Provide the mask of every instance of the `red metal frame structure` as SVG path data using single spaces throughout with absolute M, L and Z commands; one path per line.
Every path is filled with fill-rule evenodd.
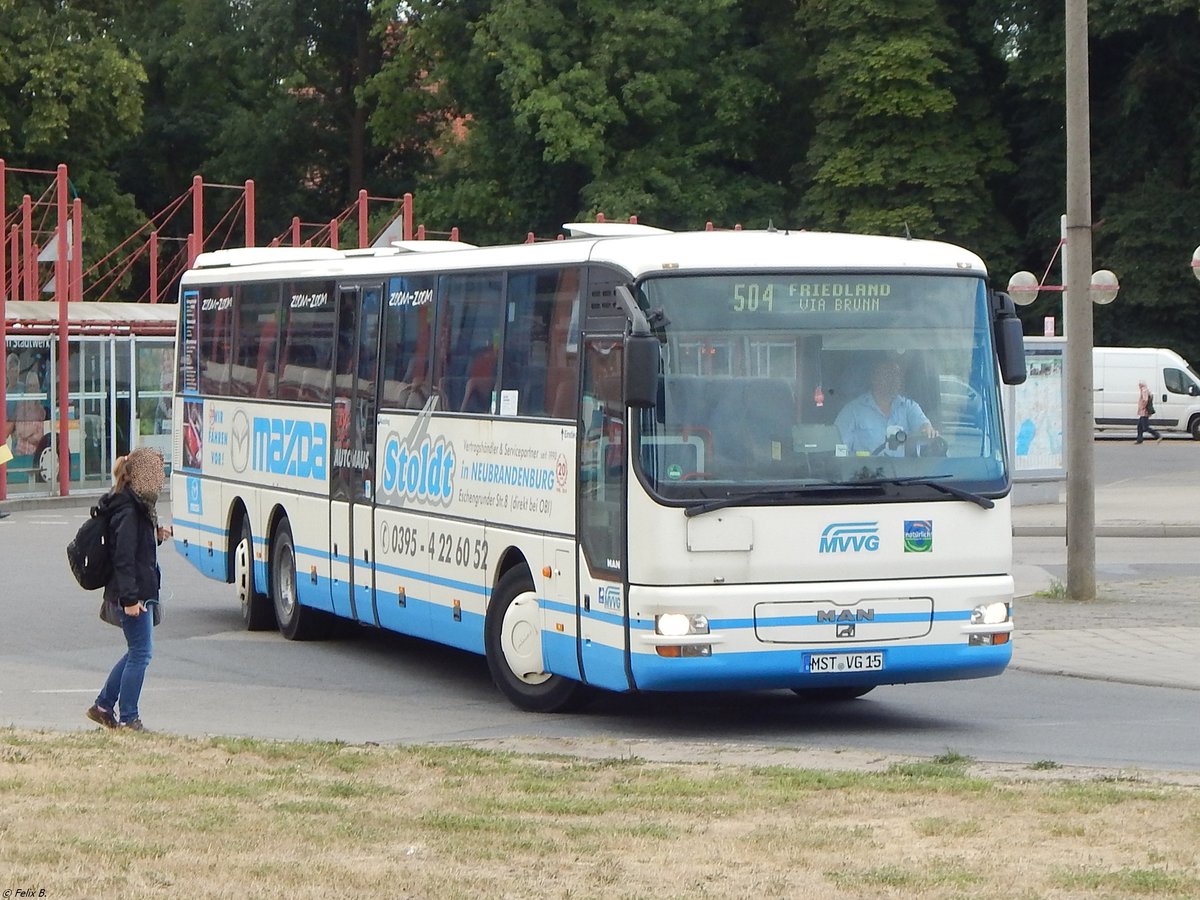
M 207 183 L 197 174 L 189 189 L 166 205 L 144 225 L 84 271 L 82 265 L 82 201 L 77 197 L 67 210 L 68 179 L 65 163 L 52 170 L 9 167 L 0 157 L 0 321 L 4 323 L 0 341 L 0 371 L 6 371 L 7 301 L 39 301 L 39 264 L 52 263 L 54 292 L 57 303 L 56 331 L 60 348 L 68 347 L 69 322 L 68 301 L 103 302 L 121 286 L 137 262 L 145 255 L 149 268 L 148 286 L 134 302 L 158 303 L 181 274 L 208 246 L 229 247 L 241 212 L 244 246 L 255 246 L 255 184 L 249 179 L 242 185 Z M 359 248 L 372 246 L 368 214 L 371 201 L 399 205 L 373 239 L 381 244 L 393 238 L 398 223 L 402 240 L 413 240 L 413 200 L 411 192 L 400 198 L 372 197 L 363 189 L 354 203 L 303 238 L 305 224 L 295 217 L 289 230 L 269 243 L 339 246 L 341 226 L 356 218 Z M 6 174 L 10 172 L 37 177 L 52 176 L 52 182 L 36 200 L 27 193 L 10 215 L 6 195 Z M 186 238 L 166 238 L 180 245 L 166 260 L 161 259 L 161 230 L 191 202 L 192 226 Z M 65 496 L 69 491 L 68 403 L 60 402 L 58 413 L 59 492 Z M 205 189 L 238 191 L 238 196 L 207 233 L 205 229 Z M 58 353 L 58 397 L 68 398 L 68 353 Z M 7 386 L 0 382 L 0 434 L 7 434 Z M 0 501 L 6 497 L 6 479 L 0 476 Z M 416 239 L 426 239 L 425 226 L 418 227 Z M 448 233 L 451 240 L 458 240 L 458 228 Z
M 6 192 L 6 175 L 8 171 L 37 176 L 53 176 L 52 184 L 39 199 L 37 207 L 45 212 L 42 224 L 50 215 L 51 204 L 46 198 L 52 195 L 55 225 L 46 243 L 34 251 L 34 201 L 29 193 L 23 196 L 19 214 L 15 212 L 11 232 L 11 265 L 13 298 L 38 299 L 38 262 L 49 261 L 53 263 L 54 292 L 58 313 L 57 336 L 60 349 L 58 364 L 59 396 L 65 397 L 69 374 L 66 348 L 68 344 L 68 304 L 73 290 L 77 293 L 82 280 L 71 276 L 79 271 L 81 232 L 81 205 L 77 199 L 75 206 L 74 247 L 68 245 L 69 214 L 67 165 L 59 164 L 54 171 L 32 169 L 6 168 L 4 160 L 0 158 L 0 218 L 7 233 L 9 229 Z M 68 404 L 60 402 L 58 413 L 59 490 L 63 496 L 69 492 Z M 4 334 L 0 336 L 0 370 L 7 371 L 6 308 L 9 287 L 3 252 L 4 241 L 0 238 L 0 321 L 5 322 Z M 7 384 L 0 388 L 0 434 L 7 435 Z M 5 496 L 5 479 L 0 481 L 0 499 Z M 52 259 L 45 260 L 46 252 L 52 252 Z M 40 227 L 36 233 L 39 237 L 45 232 Z M 18 229 L 22 239 L 18 245 Z
M 357 245 L 361 250 L 385 239 L 398 223 L 402 227 L 400 240 L 413 240 L 413 194 L 407 193 L 401 198 L 371 197 L 366 190 L 360 190 L 356 201 L 341 211 L 327 223 L 304 222 L 298 217 L 293 217 L 289 229 L 271 239 L 269 246 L 329 246 L 335 249 L 339 248 L 342 226 L 353 220 L 357 220 Z M 382 202 L 390 204 L 400 204 L 400 209 L 392 214 L 372 239 L 369 229 L 369 206 L 371 202 Z M 424 229 L 422 224 L 417 239 L 423 239 Z M 456 238 L 458 229 L 453 229 Z

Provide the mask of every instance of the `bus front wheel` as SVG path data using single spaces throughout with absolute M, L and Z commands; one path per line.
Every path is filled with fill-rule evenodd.
M 500 691 L 519 709 L 536 712 L 558 712 L 575 708 L 582 701 L 584 688 L 579 682 L 544 672 L 540 607 L 531 577 L 524 567 L 515 567 L 501 577 L 492 596 L 485 623 L 485 646 L 487 662 L 494 682 Z
M 234 554 L 234 577 L 240 604 L 243 623 L 247 630 L 253 631 L 270 629 L 276 625 L 272 598 L 256 590 L 253 568 L 253 545 L 251 528 L 248 517 L 243 514 L 240 527 L 239 538 Z
M 294 543 L 289 522 L 285 519 L 280 524 L 271 545 L 271 588 L 274 611 L 279 630 L 288 640 L 303 640 L 320 639 L 329 633 L 330 621 L 325 613 L 302 605 L 299 601 Z

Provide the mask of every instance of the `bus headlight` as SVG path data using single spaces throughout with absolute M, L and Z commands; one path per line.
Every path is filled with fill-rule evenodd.
M 995 625 L 1006 623 L 1010 619 L 1009 604 L 1005 602 L 994 602 L 977 606 L 971 611 L 971 624 Z
M 655 615 L 655 632 L 659 635 L 671 637 L 679 637 L 709 633 L 709 624 L 706 616 L 697 614 L 693 615 L 673 613 Z

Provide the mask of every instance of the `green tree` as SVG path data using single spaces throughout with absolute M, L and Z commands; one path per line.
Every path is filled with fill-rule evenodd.
M 1177 0 L 1103 0 L 1089 5 L 1089 66 L 1094 266 L 1116 271 L 1122 288 L 1115 303 L 1095 309 L 1096 344 L 1170 346 L 1194 361 L 1200 354 L 1200 290 L 1188 270 L 1190 255 L 1200 238 L 1192 212 L 1200 202 L 1200 18 L 1194 3 Z M 1023 208 L 1026 234 L 1024 268 L 1043 271 L 1059 237 L 1059 217 L 1065 209 L 1064 67 L 1063 4 L 1006 4 L 1002 19 L 1011 41 L 1009 74 L 1014 142 L 1022 165 L 1012 194 Z M 1044 297 L 1025 314 L 1032 318 L 1061 314 L 1061 299 Z M 1057 269 L 1048 280 L 1058 282 Z
M 83 199 L 87 216 L 86 260 L 93 260 L 132 229 L 139 219 L 132 199 L 120 186 L 112 170 L 128 135 L 140 129 L 145 74 L 137 57 L 112 38 L 109 21 L 88 3 L 51 0 L 0 0 L 0 144 L 9 167 L 49 170 L 66 161 L 75 194 Z M 5 180 L 9 204 L 23 192 L 40 195 L 39 181 L 13 173 Z
M 565 220 L 603 213 L 613 219 L 637 215 L 644 221 L 676 227 L 745 216 L 761 224 L 786 210 L 780 173 L 761 170 L 757 149 L 791 134 L 770 116 L 779 100 L 770 78 L 773 63 L 759 29 L 767 28 L 766 3 L 740 5 L 731 0 L 700 0 L 684 8 L 651 0 L 619 3 L 614 0 L 499 0 L 493 3 L 415 3 L 417 43 L 428 62 L 428 89 L 445 102 L 446 116 L 435 171 L 420 194 L 438 214 L 494 237 L 512 238 L 527 230 L 554 234 Z
M 373 28 L 373 9 L 368 0 L 307 2 L 295 0 L 121 0 L 127 4 L 120 17 L 123 40 L 142 49 L 150 79 L 146 90 L 147 127 L 124 161 L 122 176 L 134 186 L 144 207 L 155 212 L 186 191 L 196 173 L 207 181 L 236 185 L 254 179 L 261 241 L 285 231 L 293 215 L 309 222 L 325 222 L 355 200 L 360 188 L 387 195 L 399 186 L 387 161 L 396 154 L 391 146 L 372 144 L 367 131 L 370 95 L 365 86 L 383 63 L 383 35 Z
M 978 56 L 947 23 L 947 10 L 935 0 L 801 0 L 797 21 L 809 42 L 808 69 L 814 90 L 815 135 L 797 170 L 797 179 L 805 185 L 804 208 L 813 226 L 950 239 L 975 248 L 1000 245 L 990 185 L 1009 168 L 1007 142 L 997 116 L 986 106 Z
M 998 178 L 1011 167 L 999 115 L 989 108 L 978 51 L 947 23 L 949 8 L 934 0 L 801 0 L 796 22 L 809 41 L 806 65 L 813 92 L 812 105 L 816 121 L 814 139 L 794 169 L 805 199 L 800 212 L 805 222 L 818 227 L 949 239 L 980 250 L 1003 248 L 1009 239 L 997 219 L 992 190 Z

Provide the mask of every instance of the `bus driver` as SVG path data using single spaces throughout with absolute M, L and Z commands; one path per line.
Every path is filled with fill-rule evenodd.
M 883 356 L 877 360 L 872 370 L 870 389 L 847 403 L 835 419 L 842 440 L 851 455 L 877 455 L 899 457 L 905 456 L 907 442 L 920 435 L 925 441 L 936 437 L 937 433 L 918 403 L 902 394 L 903 382 L 903 370 L 898 360 L 891 356 Z M 915 453 L 915 446 L 908 452 Z

